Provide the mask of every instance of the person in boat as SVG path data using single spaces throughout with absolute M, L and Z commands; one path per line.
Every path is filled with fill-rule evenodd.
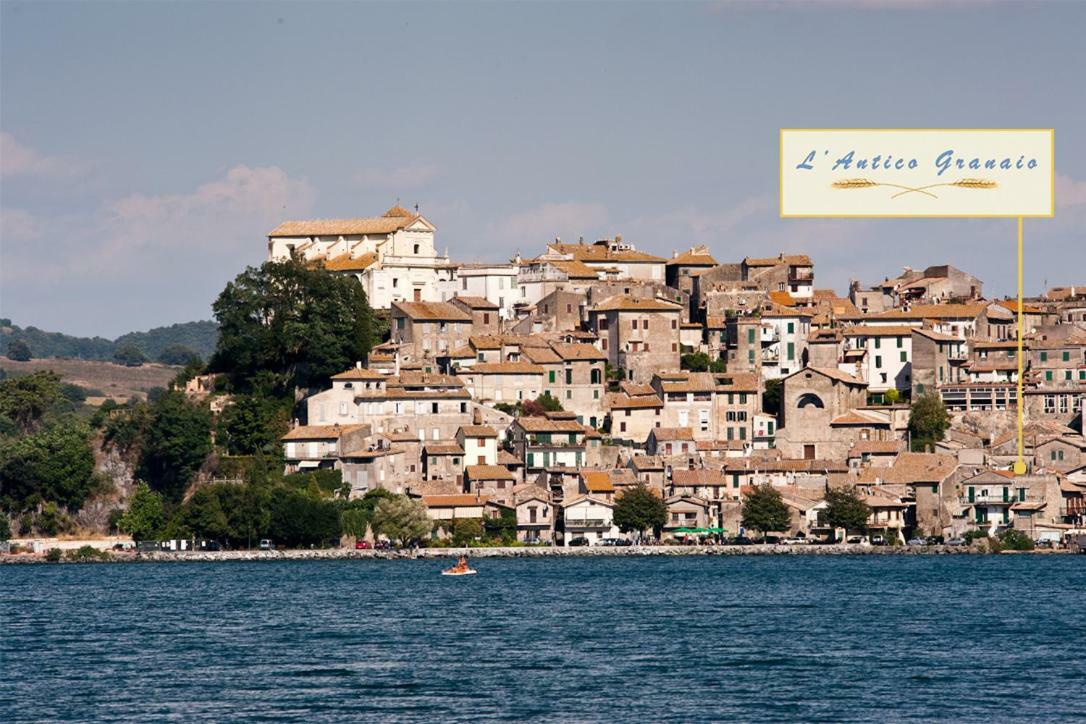
M 468 570 L 468 565 L 467 560 L 465 556 L 461 555 L 454 569 L 459 572 L 462 572 Z

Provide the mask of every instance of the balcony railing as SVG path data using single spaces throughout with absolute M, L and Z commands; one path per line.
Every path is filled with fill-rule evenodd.
M 569 519 L 567 518 L 565 522 L 566 528 L 593 528 L 608 527 L 608 522 L 604 519 L 592 518 L 594 519 Z

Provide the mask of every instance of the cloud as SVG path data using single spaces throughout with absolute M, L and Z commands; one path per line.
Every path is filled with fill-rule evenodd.
M 87 163 L 63 158 L 44 155 L 34 149 L 19 142 L 12 133 L 0 130 L 0 176 L 8 177 L 23 176 L 32 176 L 50 178 L 72 178 L 85 175 L 91 167 Z
M 1078 206 L 1086 204 L 1086 181 L 1078 181 L 1066 175 L 1057 174 L 1056 179 L 1056 203 L 1058 208 Z
M 224 177 L 201 185 L 193 193 L 165 195 L 133 194 L 110 204 L 101 213 L 99 223 L 103 233 L 101 251 L 107 258 L 141 249 L 166 249 L 174 245 L 192 251 L 202 251 L 249 247 L 280 220 L 293 215 L 310 213 L 316 193 L 307 182 L 290 179 L 284 171 L 276 167 L 250 167 L 239 165 L 230 169 Z
M 507 216 L 496 222 L 486 225 L 486 235 L 498 243 L 509 243 L 526 244 L 531 248 L 541 245 L 557 236 L 569 239 L 601 232 L 609 219 L 607 207 L 600 203 L 567 201 L 545 203 L 534 208 Z
M 365 189 L 384 191 L 394 195 L 402 191 L 415 190 L 425 187 L 442 175 L 442 170 L 436 164 L 423 162 L 412 162 L 405 165 L 391 168 L 377 169 L 367 169 L 354 174 L 354 181 Z
M 41 221 L 27 210 L 14 208 L 0 209 L 0 239 L 17 240 L 26 240 L 39 238 L 43 231 Z
M 265 233 L 285 218 L 312 215 L 315 192 L 307 181 L 292 178 L 281 168 L 238 166 L 188 192 L 169 194 L 131 194 L 84 214 L 51 217 L 35 216 L 18 209 L 3 209 L 3 264 L 0 268 L 0 285 L 3 289 L 5 316 L 59 329 L 111 334 L 167 321 L 208 318 L 210 304 L 226 282 L 248 265 L 261 263 L 266 255 Z

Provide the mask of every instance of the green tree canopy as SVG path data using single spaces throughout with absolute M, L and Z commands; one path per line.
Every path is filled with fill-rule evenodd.
M 197 351 L 185 345 L 175 343 L 167 346 L 158 354 L 157 361 L 163 364 L 170 365 L 186 366 L 190 364 L 202 365 L 203 361 Z
M 161 496 L 151 490 L 147 484 L 141 482 L 137 486 L 131 499 L 127 510 L 118 522 L 118 528 L 132 536 L 134 541 L 149 540 L 154 540 L 162 530 L 165 524 L 165 517 L 163 501 Z
M 24 376 L 0 380 L 0 415 L 9 419 L 25 433 L 34 429 L 42 419 L 46 412 L 61 399 L 61 387 L 60 376 L 53 372 L 43 370 Z
M 250 455 L 260 451 L 269 454 L 275 454 L 279 448 L 279 438 L 287 432 L 289 427 L 290 412 L 281 399 L 272 398 L 261 395 L 236 395 L 230 404 L 219 414 L 216 431 L 216 440 L 233 455 Z
M 280 487 L 273 491 L 271 503 L 269 535 L 278 543 L 290 546 L 320 545 L 331 539 L 338 538 L 341 532 L 339 510 L 334 501 L 315 499 L 303 492 Z
M 113 354 L 114 361 L 127 367 L 137 367 L 143 365 L 147 360 L 143 352 L 135 344 L 129 343 L 124 343 L 116 348 Z
M 744 495 L 742 506 L 742 523 L 745 528 L 759 531 L 764 535 L 769 532 L 780 532 L 788 530 L 791 524 L 790 512 L 779 491 L 768 484 L 762 484 L 755 487 Z
M 780 413 L 783 386 L 781 379 L 772 379 L 766 381 L 764 391 L 762 397 L 762 409 L 767 414 L 778 416 Z
M 415 540 L 421 539 L 430 533 L 433 526 L 426 507 L 420 502 L 401 495 L 390 499 L 384 499 L 378 502 L 373 513 L 372 525 L 375 532 L 382 534 L 404 546 Z
M 913 451 L 924 451 L 931 445 L 942 440 L 945 432 L 949 428 L 951 423 L 949 414 L 940 396 L 936 393 L 927 393 L 918 398 L 912 405 L 908 426 L 911 436 L 911 443 Z
M 282 262 L 267 262 L 258 268 L 248 268 L 227 285 L 212 306 L 220 327 L 218 344 L 209 366 L 213 371 L 226 373 L 237 390 L 253 389 L 261 374 L 282 394 L 294 387 L 315 387 L 325 384 L 329 376 L 342 371 L 367 356 L 371 346 L 372 314 L 361 286 L 354 278 L 332 274 L 296 259 Z
M 869 506 L 862 499 L 858 492 L 852 487 L 830 489 L 825 495 L 826 508 L 822 513 L 823 522 L 834 528 L 842 528 L 849 531 L 865 530 L 870 512 Z
M 13 510 L 27 510 L 42 501 L 52 501 L 72 509 L 79 509 L 94 486 L 94 456 L 88 441 L 89 429 L 83 424 L 69 418 L 46 426 L 38 431 L 5 444 L 0 456 L 0 500 L 5 508 Z
M 32 352 L 28 343 L 22 339 L 16 339 L 9 342 L 7 350 L 7 357 L 14 361 L 28 361 L 32 359 Z
M 636 531 L 640 534 L 647 530 L 652 530 L 657 536 L 667 520 L 667 511 L 665 502 L 641 482 L 627 490 L 616 499 L 613 510 L 613 522 L 623 532 L 627 533 Z
M 180 500 L 186 486 L 211 451 L 210 429 L 211 425 L 211 414 L 205 406 L 188 401 L 182 392 L 170 391 L 163 395 L 150 409 L 151 420 L 144 438 L 140 463 L 140 477 L 150 482 L 154 489 L 163 493 L 169 500 Z
M 681 369 L 688 370 L 694 372 L 710 372 L 717 373 L 724 372 L 726 368 L 725 363 L 721 360 L 713 360 L 708 354 L 701 352 L 683 354 L 680 358 L 680 363 Z

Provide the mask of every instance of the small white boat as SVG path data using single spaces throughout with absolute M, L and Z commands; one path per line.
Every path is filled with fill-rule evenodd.
M 474 569 L 469 568 L 465 570 L 446 569 L 448 570 L 442 570 L 441 575 L 446 576 L 474 575 L 478 572 Z

